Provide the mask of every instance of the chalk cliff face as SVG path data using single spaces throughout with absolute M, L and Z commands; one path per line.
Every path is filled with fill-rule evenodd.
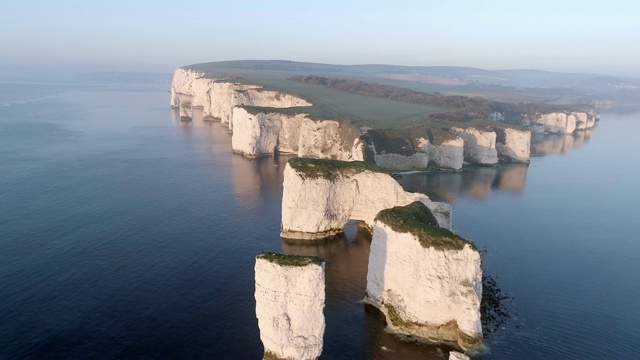
M 325 321 L 323 311 L 325 304 L 325 264 L 318 258 L 313 258 L 264 252 L 256 257 L 255 270 L 255 288 L 256 314 L 260 331 L 260 338 L 265 348 L 265 357 L 280 359 L 317 359 L 322 352 L 325 327 Z
M 365 163 L 357 162 L 342 162 L 325 160 L 301 159 L 291 159 L 284 169 L 284 188 L 283 192 L 281 233 L 282 237 L 294 239 L 315 239 L 322 238 L 340 233 L 349 220 L 360 220 L 373 227 L 375 216 L 380 210 L 399 205 L 405 205 L 415 201 L 420 201 L 426 204 L 434 213 L 441 227 L 450 228 L 451 207 L 448 203 L 433 202 L 424 194 L 405 192 L 399 184 L 388 174 L 369 170 L 363 167 Z
M 465 161 L 475 164 L 494 164 L 498 162 L 496 146 L 496 132 L 487 129 L 471 127 L 465 128 L 454 127 L 449 130 L 462 137 L 464 144 L 463 148 Z
M 429 163 L 429 157 L 428 152 L 419 151 L 411 155 L 406 155 L 391 153 L 374 154 L 375 163 L 383 169 L 401 171 L 426 169 Z
M 415 139 L 416 144 L 415 149 L 411 149 L 416 152 L 409 154 L 401 154 L 390 152 L 378 152 L 373 143 L 370 147 L 374 153 L 374 159 L 377 165 L 384 169 L 391 170 L 417 170 L 426 169 L 429 163 L 429 140 L 423 137 Z
M 298 155 L 302 157 L 321 159 L 333 159 L 347 161 L 363 159 L 363 146 L 358 140 L 360 133 L 357 127 L 349 123 L 332 120 L 313 120 L 306 118 L 301 125 Z
M 330 120 L 312 120 L 305 114 L 287 114 L 275 112 L 250 112 L 246 107 L 234 107 L 232 121 L 234 131 L 232 137 L 232 147 L 234 151 L 249 157 L 255 157 L 276 152 L 296 154 L 301 157 L 336 159 L 345 161 L 358 160 L 363 160 L 363 146 L 358 139 L 360 132 L 355 126 L 349 123 Z
M 532 132 L 543 133 L 571 134 L 576 130 L 582 130 L 589 129 L 595 126 L 597 114 L 594 110 L 589 112 L 570 112 L 566 113 L 562 112 L 558 112 L 539 115 L 531 119 Z
M 541 115 L 539 117 L 532 120 L 532 125 L 540 125 L 544 126 L 545 132 L 550 133 L 571 134 L 576 128 L 575 117 L 568 117 L 566 113 L 550 113 Z
M 367 278 L 367 302 L 379 308 L 386 315 L 389 328 L 396 333 L 407 335 L 417 340 L 457 343 L 463 350 L 482 344 L 482 334 L 480 308 L 482 290 L 482 275 L 480 255 L 477 249 L 465 240 L 449 232 L 423 233 L 410 233 L 411 229 L 396 230 L 395 226 L 380 216 L 386 211 L 396 211 L 396 208 L 383 211 L 377 218 L 374 226 Z
M 454 134 L 442 131 L 432 131 L 429 146 L 429 151 L 430 161 L 436 166 L 440 168 L 458 170 L 462 168 L 464 157 L 464 142 L 462 138 Z
M 240 105 L 245 105 L 266 107 L 283 108 L 301 106 L 312 106 L 309 102 L 296 96 L 276 91 L 263 90 L 260 86 L 235 83 L 220 79 L 208 77 L 201 73 L 179 67 L 174 74 L 171 90 L 171 107 L 176 108 L 182 108 L 185 103 L 195 106 L 202 106 L 204 119 L 215 120 L 232 127 L 231 119 L 234 107 Z
M 406 133 L 401 134 L 391 131 L 377 130 L 373 129 L 368 131 L 361 137 L 362 141 L 366 144 L 373 155 L 374 162 L 380 167 L 387 170 L 395 170 L 399 171 L 414 170 L 421 170 L 426 169 L 429 163 L 429 139 L 425 136 L 417 135 Z
M 518 162 L 529 162 L 530 156 L 531 131 L 527 130 L 505 127 L 492 127 L 496 134 L 496 149 L 499 156 L 505 158 Z

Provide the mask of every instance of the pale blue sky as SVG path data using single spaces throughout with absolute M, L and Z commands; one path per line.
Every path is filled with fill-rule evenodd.
M 604 73 L 640 77 L 640 0 L 527 1 L 313 1 L 157 1 L 23 0 L 5 1 L 0 6 L 0 76 L 57 71 L 66 74 L 106 70 L 171 71 L 178 66 L 202 62 L 241 59 L 277 59 L 344 64 L 381 63 L 408 65 L 444 65 L 471 66 L 491 69 L 531 68 L 556 71 Z

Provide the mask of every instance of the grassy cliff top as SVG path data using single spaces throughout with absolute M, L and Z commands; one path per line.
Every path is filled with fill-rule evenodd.
M 410 233 L 417 237 L 421 245 L 425 248 L 431 247 L 441 250 L 462 250 L 466 244 L 477 250 L 473 243 L 459 236 L 444 228 L 439 227 L 437 221 L 427 206 L 417 201 L 405 206 L 399 206 L 383 210 L 376 216 L 376 220 L 380 221 L 386 225 L 390 226 L 395 232 Z
M 440 145 L 446 142 L 453 140 L 459 139 L 459 136 L 448 131 L 441 129 L 429 129 L 428 134 L 430 143 L 434 145 Z
M 367 143 L 375 146 L 376 152 L 381 153 L 393 153 L 408 156 L 416 153 L 419 146 L 418 139 L 423 138 L 428 139 L 428 134 L 426 128 L 422 126 L 414 126 L 400 129 L 371 129 L 361 136 L 361 139 Z
M 306 178 L 323 178 L 331 180 L 343 175 L 353 175 L 364 171 L 383 172 L 385 171 L 373 164 L 360 161 L 344 161 L 324 159 L 298 158 L 291 158 L 288 162 L 291 167 Z
M 492 111 L 503 112 L 509 123 L 520 123 L 522 115 L 553 111 L 564 111 L 585 108 L 585 104 L 577 103 L 581 96 L 565 91 L 533 89 L 524 93 L 522 89 L 497 85 L 479 85 L 488 79 L 509 78 L 514 72 L 500 72 L 499 76 L 493 71 L 469 68 L 445 67 L 414 67 L 383 65 L 336 65 L 275 60 L 269 61 L 247 60 L 216 62 L 190 65 L 182 68 L 203 73 L 202 77 L 228 82 L 259 86 L 265 89 L 296 95 L 312 103 L 309 113 L 312 118 L 321 119 L 347 120 L 359 126 L 364 125 L 375 128 L 401 128 L 427 123 L 433 126 L 440 122 L 457 123 L 473 122 L 478 119 L 488 120 Z M 558 102 L 562 98 L 568 100 L 553 104 L 549 101 Z
M 313 256 L 288 255 L 269 251 L 264 251 L 257 255 L 255 259 L 263 259 L 276 264 L 283 266 L 296 267 L 300 267 L 305 266 L 311 264 L 320 265 L 325 261 L 321 258 Z

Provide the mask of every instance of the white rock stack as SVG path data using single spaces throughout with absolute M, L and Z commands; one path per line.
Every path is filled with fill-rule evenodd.
M 492 127 L 496 134 L 496 149 L 499 156 L 517 162 L 530 162 L 531 131 L 530 130 L 504 126 L 495 126 Z
M 464 140 L 459 136 L 442 130 L 434 129 L 430 131 L 429 155 L 430 161 L 437 167 L 445 169 L 459 170 L 462 168 L 464 160 Z
M 594 127 L 595 125 L 598 114 L 593 110 L 586 112 L 556 112 L 544 114 L 539 114 L 535 116 L 530 120 L 532 131 L 542 133 L 570 134 L 577 130 L 586 130 Z
M 464 141 L 464 158 L 468 163 L 485 165 L 494 164 L 498 162 L 496 146 L 496 133 L 489 129 L 473 127 L 462 128 L 458 127 L 453 127 L 449 130 L 462 137 Z
M 418 201 L 409 205 L 381 211 L 375 222 L 367 275 L 367 293 L 366 302 L 379 308 L 387 318 L 387 324 L 390 330 L 418 341 L 456 343 L 465 350 L 482 345 L 482 333 L 480 311 L 482 288 L 482 275 L 480 253 L 471 243 L 445 229 L 437 227 L 437 223 L 428 208 Z
M 323 311 L 325 304 L 325 265 L 321 258 L 280 254 L 269 252 L 263 252 L 256 257 L 255 272 L 255 286 L 256 314 L 260 331 L 260 338 L 264 346 L 264 359 L 316 359 L 322 354 L 325 323 Z
M 290 160 L 284 169 L 284 184 L 282 210 L 281 237 L 293 239 L 320 239 L 340 233 L 349 220 L 360 220 L 372 228 L 375 216 L 384 209 L 417 201 L 425 203 L 433 212 L 440 226 L 450 228 L 451 206 L 447 203 L 433 202 L 424 194 L 407 192 L 387 173 L 379 172 L 378 168 L 362 162 L 350 162 L 327 160 L 295 158 Z

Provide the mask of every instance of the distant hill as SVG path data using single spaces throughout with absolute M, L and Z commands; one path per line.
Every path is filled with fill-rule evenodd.
M 170 83 L 173 74 L 169 73 L 157 73 L 135 72 L 95 72 L 78 75 L 73 79 L 85 82 L 118 83 Z

